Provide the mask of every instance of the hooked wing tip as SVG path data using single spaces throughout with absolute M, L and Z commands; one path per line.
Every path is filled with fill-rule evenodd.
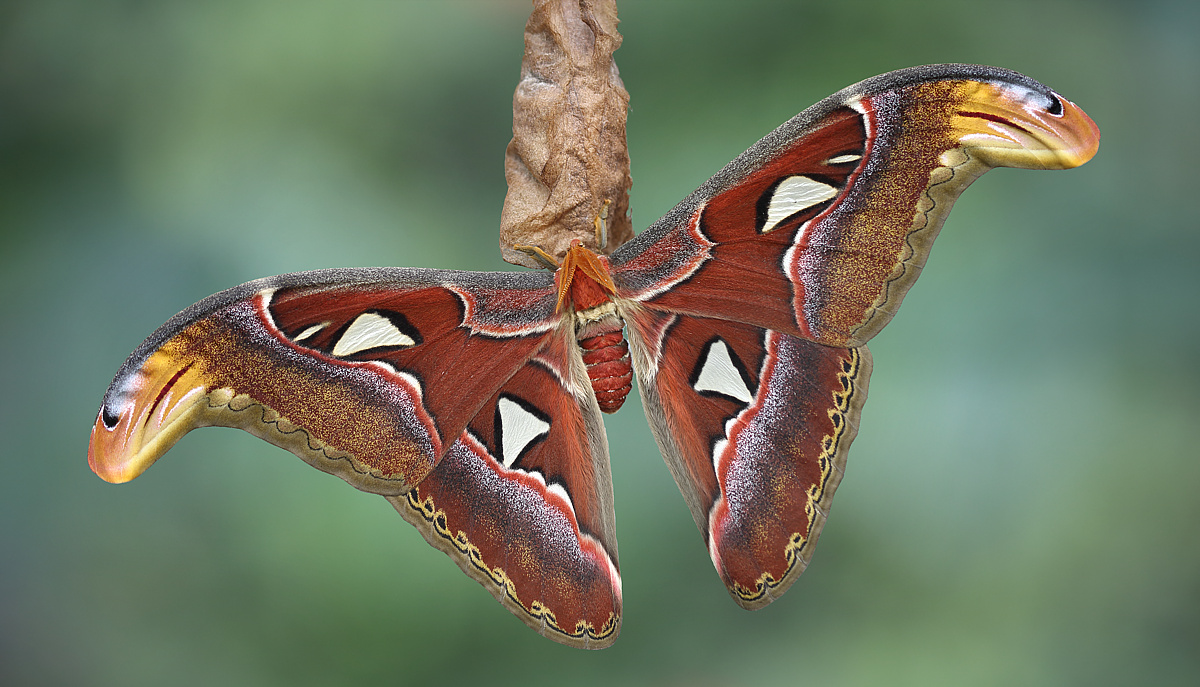
M 130 481 L 142 473 L 153 462 L 153 458 L 147 460 L 146 453 L 135 446 L 130 446 L 127 436 L 114 433 L 118 428 L 108 428 L 102 418 L 98 418 L 92 430 L 88 451 L 88 464 L 94 473 L 106 482 L 118 484 Z
M 1100 135 L 1098 127 L 1082 109 L 1070 101 L 1049 90 L 1041 91 L 1017 84 L 993 82 L 977 82 L 966 86 L 969 90 L 955 113 L 954 126 L 961 146 L 988 165 L 1040 169 L 1066 169 L 1080 166 L 1092 158 L 1098 150 Z
M 200 425 L 198 417 L 209 391 L 192 365 L 180 365 L 171 356 L 155 353 L 140 367 L 118 375 L 106 396 L 92 429 L 88 451 L 88 465 L 99 477 L 111 483 L 124 483 L 136 478 L 181 438 L 183 434 Z
M 1080 108 L 1073 103 L 1060 98 L 1064 104 L 1064 120 L 1069 123 L 1073 134 L 1073 145 L 1068 152 L 1071 154 L 1069 167 L 1079 166 L 1090 160 L 1098 151 L 1100 139 L 1100 131 L 1094 121 Z

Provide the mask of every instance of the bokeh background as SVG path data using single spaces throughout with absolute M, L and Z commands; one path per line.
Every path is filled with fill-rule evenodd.
M 1018 685 L 1200 685 L 1200 255 L 1195 162 L 1200 159 L 1200 4 L 1191 1 L 933 0 L 926 2 L 623 2 L 619 65 L 632 98 L 629 122 L 635 228 L 645 227 L 761 135 L 820 98 L 862 78 L 912 64 L 957 61 L 1003 65 L 1032 75 L 1083 106 L 1104 132 L 1099 157 L 1072 172 L 993 171 L 963 195 L 903 313 L 872 343 L 876 370 L 847 473 L 811 567 L 785 598 L 760 612 L 743 612 L 727 597 L 633 398 L 609 423 L 625 598 L 623 635 L 610 650 L 587 653 L 553 644 L 528 630 L 397 516 L 389 506 L 240 431 L 193 432 L 143 477 L 119 488 L 99 481 L 85 465 L 86 441 L 103 391 L 126 354 L 172 314 L 206 295 L 260 276 L 322 267 L 383 265 L 506 270 L 495 245 L 527 2 L 211 1 L 26 0 L 0 3 L 0 593 L 0 684 L 19 685 L 633 684 Z

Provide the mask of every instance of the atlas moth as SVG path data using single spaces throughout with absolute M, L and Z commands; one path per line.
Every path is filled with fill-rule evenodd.
M 243 428 L 367 492 L 378 494 L 527 625 L 557 642 L 585 648 L 607 647 L 619 633 L 622 598 L 607 440 L 600 412 L 616 412 L 636 381 L 650 426 L 722 580 L 737 603 L 752 610 L 776 600 L 807 566 L 840 480 L 866 395 L 872 361 L 865 343 L 888 323 L 917 277 L 954 200 L 975 179 L 993 166 L 1059 170 L 1084 164 L 1098 151 L 1099 130 L 1081 109 L 1039 83 L 1013 71 L 972 65 L 935 65 L 901 70 L 856 83 L 799 114 L 751 147 L 649 228 L 607 257 L 575 244 L 553 272 L 470 272 L 409 268 L 330 269 L 265 278 L 208 297 L 170 319 L 131 353 L 106 393 L 90 437 L 89 464 L 106 481 L 134 479 L 192 428 L 215 425 Z

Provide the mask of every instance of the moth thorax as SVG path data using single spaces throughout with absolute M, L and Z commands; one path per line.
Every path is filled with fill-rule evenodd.
M 616 312 L 615 305 L 609 301 L 604 304 L 576 314 L 576 330 L 577 338 L 598 405 L 603 412 L 612 413 L 619 409 L 632 389 L 632 369 L 628 346 L 623 334 L 624 322 Z

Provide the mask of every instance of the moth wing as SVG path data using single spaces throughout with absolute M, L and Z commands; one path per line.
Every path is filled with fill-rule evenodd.
M 847 452 L 856 434 L 872 365 L 867 348 L 836 348 L 747 324 L 644 309 L 632 313 L 633 357 L 645 409 L 660 448 L 702 534 L 716 568 L 736 602 L 749 609 L 765 606 L 784 592 L 807 566 L 844 470 Z
M 603 648 L 615 641 L 620 628 L 621 598 L 608 448 L 601 416 L 571 330 L 553 337 L 487 401 L 431 473 L 405 495 L 387 497 L 397 510 L 420 530 L 430 543 L 446 553 L 527 625 L 554 641 L 584 648 Z
M 164 324 L 126 360 L 107 391 L 92 432 L 88 460 L 94 471 L 109 482 L 134 479 L 192 428 L 215 425 L 243 428 L 368 492 L 400 495 L 425 477 L 486 401 L 540 349 L 557 323 L 549 274 L 474 273 L 408 269 L 353 269 L 298 273 L 248 283 L 201 301 Z
M 622 297 L 674 312 L 740 321 L 833 346 L 856 347 L 873 337 L 891 318 L 919 274 L 955 199 L 975 179 L 994 166 L 1059 169 L 1082 165 L 1098 151 L 1099 131 L 1082 110 L 1036 81 L 1012 71 L 971 65 L 938 65 L 895 71 L 854 85 L 800 113 L 745 152 L 647 230 L 612 255 L 612 275 Z

